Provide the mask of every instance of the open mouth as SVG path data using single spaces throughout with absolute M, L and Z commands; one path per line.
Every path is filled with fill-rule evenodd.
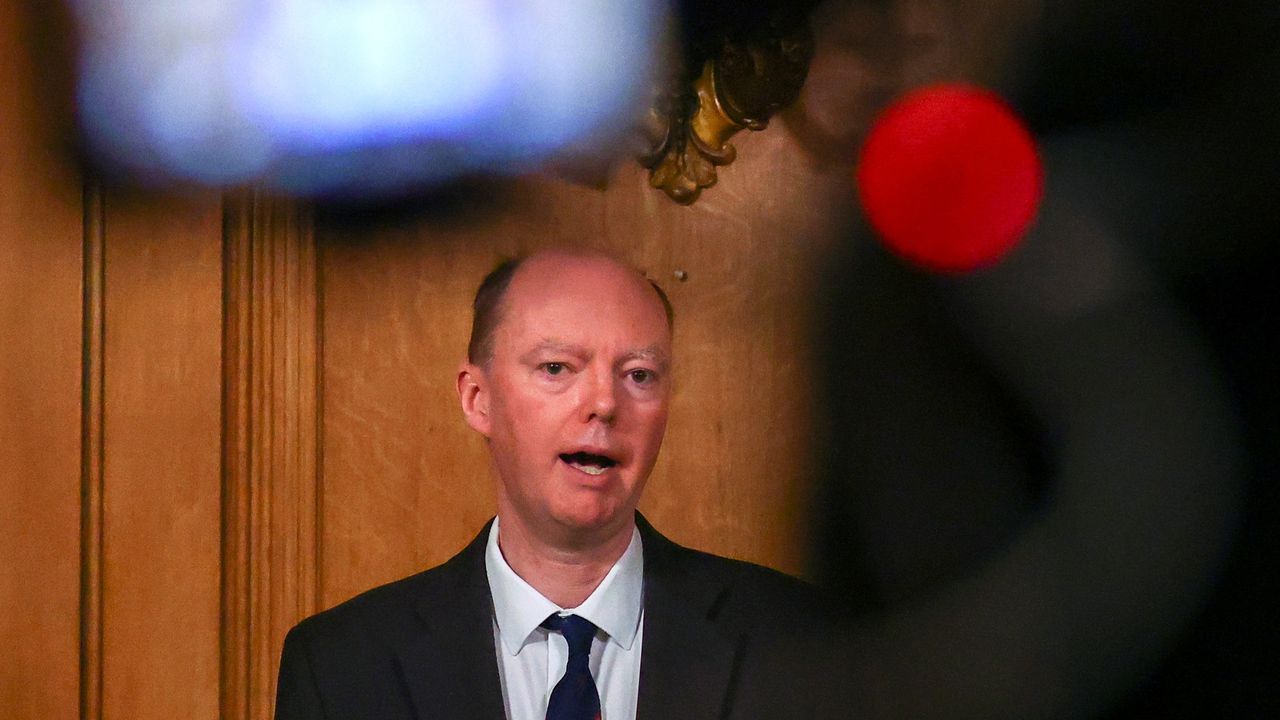
M 617 464 L 615 460 L 606 456 L 583 452 L 561 454 L 559 457 L 563 462 L 589 475 L 598 476 Z

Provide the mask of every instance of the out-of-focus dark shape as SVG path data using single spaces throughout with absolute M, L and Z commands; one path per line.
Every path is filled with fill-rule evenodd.
M 1036 0 L 826 0 L 814 10 L 811 23 L 815 34 L 815 51 L 807 79 L 797 101 L 781 113 L 786 128 L 817 165 L 850 166 L 875 114 L 897 95 L 911 88 L 939 82 L 965 82 L 988 87 L 1007 99 L 1018 87 L 1028 65 L 1027 55 L 1034 53 L 1037 24 L 1045 8 Z
M 91 150 L 108 162 L 147 179 L 227 184 L 258 180 L 294 192 L 374 194 L 480 171 L 519 172 L 560 152 L 617 153 L 616 142 L 643 112 L 644 89 L 651 81 L 664 24 L 664 4 L 655 0 L 619 2 L 448 2 L 444 0 L 372 0 L 356 3 L 292 0 L 201 2 L 74 0 L 81 28 L 80 119 Z
M 1043 2 L 1027 15 L 1032 21 L 1002 90 L 1040 138 L 1047 190 L 1038 225 L 1001 265 L 968 278 L 941 279 L 920 274 L 875 246 L 865 228 L 859 228 L 843 262 L 834 263 L 820 340 L 826 365 L 829 441 L 824 578 L 846 597 L 858 620 L 839 646 L 847 652 L 846 686 L 833 715 L 862 718 L 1179 718 L 1276 716 L 1276 569 L 1280 539 L 1280 399 L 1274 374 L 1280 300 L 1280 206 L 1273 198 L 1280 181 L 1280 56 L 1273 41 L 1280 19 L 1275 3 L 1247 2 L 1230 5 Z M 925 6 L 975 17 L 999 2 L 855 1 L 829 4 L 825 12 L 893 19 L 902 33 L 836 48 L 855 62 L 832 63 L 821 30 L 811 73 L 838 100 L 840 71 L 862 99 L 843 127 L 808 85 L 786 124 L 816 157 L 832 138 L 851 144 L 876 86 L 895 93 L 913 85 L 912 51 L 904 19 Z M 987 48 L 984 36 L 957 39 L 942 31 L 942 48 Z
M 1005 103 L 987 90 L 960 84 L 939 84 L 915 90 L 895 102 L 880 115 L 864 143 L 857 170 L 858 190 L 865 214 L 887 245 L 904 257 L 924 267 L 943 272 L 965 272 L 996 263 L 1017 243 L 1035 216 L 1042 193 L 1042 171 L 1034 139 Z
M 788 3 L 766 2 L 728 3 L 711 0 L 688 0 L 681 4 L 684 36 L 683 69 L 657 88 L 646 130 L 650 147 L 639 156 L 640 163 L 651 170 L 650 183 L 680 204 L 690 204 L 717 181 L 717 167 L 732 163 L 737 151 L 727 140 L 741 130 L 763 131 L 772 115 L 795 99 L 805 79 L 813 47 L 807 14 L 812 2 Z
M 1193 325 L 1141 262 L 1075 196 L 1089 180 L 1070 177 L 1047 202 L 1041 224 L 1003 265 L 971 278 L 934 286 L 882 257 L 864 253 L 834 302 L 859 310 L 855 326 L 832 314 L 833 383 L 845 391 L 834 403 L 842 450 L 831 466 L 855 476 L 841 511 L 862 519 L 855 545 L 871 554 L 861 564 L 897 571 L 857 590 L 879 587 L 880 611 L 864 616 L 845 642 L 852 692 L 840 703 L 872 718 L 1091 718 L 1117 701 L 1167 653 L 1219 579 L 1229 541 L 1238 526 L 1237 505 L 1243 478 L 1239 430 L 1225 378 Z M 888 319 L 888 326 L 863 324 L 875 316 Z M 844 375 L 851 369 L 871 374 L 866 380 Z M 898 306 L 884 306 L 887 291 Z
M 1040 0 L 1037 22 L 1038 28 L 1034 42 L 1022 58 L 1022 103 L 1026 114 L 1037 132 L 1109 123 L 1175 108 L 1186 109 L 1220 93 L 1224 83 L 1258 73 L 1261 48 L 1275 40 L 1276 4 L 1267 0 L 1237 0 L 1228 7 L 1207 3 L 1076 0 Z M 1238 108 L 1218 107 L 1223 114 L 1235 114 Z

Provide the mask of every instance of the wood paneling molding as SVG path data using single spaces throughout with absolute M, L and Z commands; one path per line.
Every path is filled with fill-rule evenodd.
M 103 580 L 104 402 L 104 359 L 105 213 L 102 188 L 93 182 L 85 182 L 83 197 L 83 273 L 81 419 L 81 513 L 80 668 L 79 703 L 81 720 L 98 720 L 102 717 L 103 679 Z
M 266 720 L 271 716 L 276 672 L 282 639 L 290 626 L 317 609 L 318 567 L 319 412 L 318 367 L 320 348 L 316 250 L 309 211 L 295 203 L 271 198 L 257 191 L 246 191 L 227 197 L 224 226 L 224 338 L 222 675 L 221 715 L 228 720 Z

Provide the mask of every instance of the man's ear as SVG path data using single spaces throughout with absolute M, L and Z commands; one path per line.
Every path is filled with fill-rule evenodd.
M 486 437 L 490 435 L 489 401 L 490 395 L 486 377 L 482 368 L 468 362 L 462 364 L 457 377 L 457 390 L 461 407 L 467 422 L 471 427 Z

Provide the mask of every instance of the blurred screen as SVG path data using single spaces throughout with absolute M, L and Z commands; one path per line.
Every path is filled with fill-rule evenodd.
M 604 154 L 642 109 L 660 45 L 665 8 L 660 0 L 474 0 L 226 0 L 217 4 L 192 0 L 73 0 L 81 31 L 78 97 L 81 124 L 91 151 L 106 162 L 146 178 L 220 184 L 260 181 L 297 193 L 372 192 L 474 172 L 524 169 L 566 149 Z

